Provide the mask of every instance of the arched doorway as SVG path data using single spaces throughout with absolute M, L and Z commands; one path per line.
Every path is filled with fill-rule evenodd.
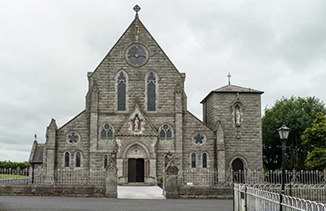
M 239 158 L 235 158 L 237 159 L 234 159 L 231 165 L 232 165 L 233 179 L 234 182 L 241 183 L 245 183 L 244 170 L 244 166 L 243 161 Z
M 128 165 L 127 169 L 128 181 L 129 183 L 138 182 L 144 182 L 145 174 L 145 164 L 146 164 L 145 160 L 146 156 L 147 158 L 146 153 L 142 147 L 138 145 L 133 145 L 128 151 L 126 155 Z

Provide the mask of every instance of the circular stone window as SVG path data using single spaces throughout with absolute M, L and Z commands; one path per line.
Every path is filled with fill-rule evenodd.
M 80 142 L 80 137 L 78 133 L 76 132 L 69 132 L 67 135 L 67 142 L 72 144 L 76 144 L 79 140 Z
M 127 62 L 131 65 L 137 67 L 139 67 L 143 65 L 148 61 L 149 57 L 149 55 L 147 49 L 143 46 L 139 44 L 133 44 L 135 45 L 131 45 L 127 50 L 125 55 L 126 59 Z
M 193 135 L 192 139 L 195 144 L 199 145 L 203 144 L 206 140 L 206 138 L 204 134 L 200 133 L 197 133 Z

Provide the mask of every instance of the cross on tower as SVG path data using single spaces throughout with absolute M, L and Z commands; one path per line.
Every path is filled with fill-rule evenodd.
M 138 12 L 142 9 L 137 5 L 136 4 L 133 8 L 136 13 L 136 18 L 140 17 L 138 15 Z
M 231 75 L 229 72 L 227 76 L 228 78 L 228 83 L 230 86 L 230 81 Z

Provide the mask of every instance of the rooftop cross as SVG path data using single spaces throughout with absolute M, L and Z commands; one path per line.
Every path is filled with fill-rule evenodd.
M 230 81 L 231 75 L 229 72 L 227 76 L 228 78 L 228 83 L 230 86 Z
M 134 17 L 138 18 L 138 16 L 139 18 L 138 13 L 141 9 L 138 5 L 135 5 L 133 8 L 136 13 L 136 16 Z
M 34 135 L 35 140 L 37 140 L 37 134 Z

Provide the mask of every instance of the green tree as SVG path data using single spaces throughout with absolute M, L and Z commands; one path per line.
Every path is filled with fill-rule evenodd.
M 15 169 L 19 168 L 22 169 L 28 168 L 28 163 L 27 161 L 23 162 L 19 162 L 5 161 L 0 161 L 0 168 L 4 168 L 7 169 L 12 168 L 10 169 Z
M 302 142 L 301 137 L 306 128 L 310 127 L 316 117 L 318 112 L 326 113 L 326 109 L 324 104 L 318 98 L 312 97 L 303 98 L 299 97 L 292 97 L 290 98 L 282 98 L 281 100 L 277 100 L 275 104 L 270 108 L 265 108 L 265 113 L 262 119 L 263 151 L 264 156 L 263 159 L 265 168 L 272 170 L 281 168 L 281 147 L 281 142 L 277 130 L 284 123 L 291 128 L 290 134 L 286 144 L 287 144 L 286 157 L 286 169 L 294 169 L 300 170 L 305 168 L 304 162 L 308 152 L 305 148 Z
M 326 168 L 326 116 L 322 113 L 320 111 L 315 119 L 311 127 L 307 128 L 304 132 L 302 136 L 301 136 L 303 145 L 307 151 L 308 153 L 305 163 L 306 167 L 313 170 L 321 170 L 325 168 Z

